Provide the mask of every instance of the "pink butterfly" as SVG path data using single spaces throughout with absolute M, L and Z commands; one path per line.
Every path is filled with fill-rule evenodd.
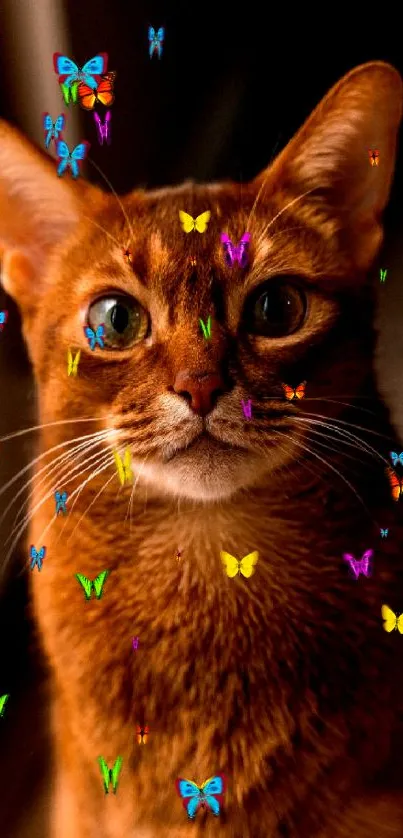
M 356 560 L 354 556 L 350 554 L 343 554 L 343 559 L 349 562 L 356 579 L 359 577 L 360 573 L 368 577 L 372 575 L 372 568 L 371 561 L 373 554 L 373 550 L 371 549 L 364 552 L 362 556 L 361 560 Z
M 246 266 L 248 261 L 248 253 L 250 238 L 250 234 L 246 232 L 241 238 L 238 245 L 234 245 L 226 233 L 221 234 L 220 238 L 224 248 L 224 256 L 226 263 L 231 268 L 236 261 L 242 268 Z

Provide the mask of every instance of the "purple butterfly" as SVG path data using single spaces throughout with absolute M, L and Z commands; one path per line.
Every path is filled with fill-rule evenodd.
M 371 561 L 373 554 L 373 550 L 371 549 L 364 552 L 362 556 L 361 560 L 356 560 L 353 555 L 349 554 L 343 554 L 343 559 L 349 562 L 356 579 L 359 577 L 360 573 L 368 577 L 372 575 L 372 568 Z
M 242 236 L 237 245 L 234 245 L 226 233 L 222 233 L 220 237 L 222 243 L 224 247 L 224 257 L 227 265 L 231 268 L 236 261 L 243 268 L 247 265 L 248 257 L 248 251 L 250 239 L 250 234 L 246 232 Z
M 99 144 L 103 146 L 104 138 L 109 146 L 111 142 L 111 112 L 108 110 L 105 115 L 105 119 L 103 124 L 98 114 L 94 111 L 94 119 L 96 124 Z

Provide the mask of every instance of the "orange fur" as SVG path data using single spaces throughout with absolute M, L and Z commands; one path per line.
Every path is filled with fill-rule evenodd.
M 355 585 L 342 568 L 342 551 L 360 553 L 374 542 L 373 521 L 392 522 L 392 507 L 382 465 L 367 445 L 386 455 L 383 437 L 393 435 L 372 380 L 373 327 L 369 272 L 382 240 L 380 217 L 389 195 L 402 102 L 402 83 L 394 68 L 377 62 L 353 70 L 333 88 L 269 169 L 240 192 L 236 185 L 184 186 L 151 193 L 137 192 L 122 200 L 128 224 L 116 200 L 87 185 L 56 178 L 54 165 L 5 124 L 0 123 L 0 227 L 4 287 L 18 302 L 39 391 L 42 460 L 37 468 L 28 543 L 47 545 L 43 572 L 31 575 L 34 609 L 52 674 L 55 754 L 55 790 L 52 826 L 54 838 L 187 838 L 193 836 L 232 838 L 387 838 L 401 835 L 403 799 L 386 777 L 402 775 L 390 744 L 400 742 L 397 720 L 401 707 L 401 644 L 382 630 L 381 603 L 402 610 L 402 525 L 393 521 L 393 534 L 375 555 L 375 577 Z M 307 322 L 292 335 L 274 340 L 249 335 L 241 325 L 245 301 L 254 288 L 279 274 L 298 275 L 311 290 Z M 130 350 L 91 352 L 82 332 L 90 301 L 112 288 L 134 296 L 151 316 L 152 333 Z M 95 448 L 94 468 L 109 453 L 108 465 L 73 497 L 85 476 L 73 472 L 76 460 L 59 465 L 51 487 L 70 491 L 69 515 L 55 518 L 53 496 L 44 502 L 39 468 L 50 462 L 49 448 L 102 429 L 110 435 Z M 192 444 L 204 423 L 172 389 L 182 370 L 222 372 L 227 387 L 204 425 L 220 441 Z M 202 812 L 189 824 L 173 784 L 179 775 L 201 782 L 220 770 L 229 777 L 221 822 Z M 225 267 L 218 234 L 225 228 L 236 242 L 246 229 L 251 234 L 250 269 L 244 273 Z M 251 579 L 228 579 L 221 567 L 220 549 L 241 556 L 258 549 L 260 563 Z M 136 484 L 126 520 L 131 488 L 119 486 L 112 450 L 130 446 Z M 102 754 L 111 766 L 120 753 L 124 759 L 117 796 L 104 794 L 96 757 Z M 212 217 L 205 235 L 188 237 L 182 232 L 177 211 L 184 208 L 193 215 L 210 208 Z M 102 599 L 85 602 L 75 572 L 92 578 L 107 567 L 110 571 Z M 339 432 L 322 438 L 323 427 L 302 422 L 323 417 L 356 434 L 355 450 Z M 307 396 L 297 404 L 284 402 L 282 381 L 295 385 L 307 379 Z M 78 376 L 66 376 L 66 352 L 70 346 L 82 349 Z M 153 731 L 146 748 L 137 748 L 135 728 L 144 717 Z M 212 339 L 203 340 L 197 320 L 213 317 Z M 244 422 L 240 399 L 253 401 L 253 422 Z M 380 148 L 380 167 L 369 167 L 367 147 Z M 187 561 L 174 560 L 180 543 Z M 131 636 L 139 636 L 139 648 L 133 652 Z M 130 246 L 132 265 L 123 255 Z

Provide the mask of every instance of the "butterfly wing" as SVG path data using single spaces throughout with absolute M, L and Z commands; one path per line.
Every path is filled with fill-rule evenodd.
M 385 630 L 389 633 L 396 628 L 397 622 L 396 614 L 386 605 L 382 605 L 381 611 L 384 622 L 383 626 Z
M 0 716 L 3 716 L 4 714 L 6 704 L 10 694 L 5 694 L 0 697 Z
M 229 267 L 233 266 L 235 258 L 235 251 L 234 246 L 228 235 L 226 233 L 222 233 L 220 237 L 224 248 L 224 258 L 226 263 Z
M 90 147 L 90 143 L 87 141 L 83 141 L 76 146 L 71 153 L 71 166 L 73 177 L 77 177 L 79 173 L 79 167 L 77 161 L 85 159 L 86 156 Z
M 72 373 L 73 369 L 73 359 L 71 350 L 69 349 L 67 353 L 68 369 L 68 373 L 69 377 Z
M 66 143 L 62 140 L 58 140 L 56 143 L 56 154 L 60 161 L 57 169 L 57 173 L 60 177 L 63 174 L 67 167 L 71 162 L 71 158 L 70 151 Z
M 60 114 L 57 118 L 55 124 L 55 136 L 56 136 L 61 133 L 64 129 L 65 125 L 65 116 L 64 114 Z
M 250 238 L 250 233 L 244 233 L 240 240 L 238 244 L 238 262 L 242 268 L 246 267 L 248 259 L 248 253 Z
M 108 53 L 99 53 L 91 59 L 84 64 L 82 68 L 82 73 L 87 75 L 94 76 L 101 76 L 107 72 L 108 58 Z
M 195 229 L 200 233 L 204 233 L 206 229 L 211 216 L 211 211 L 206 211 L 195 218 L 194 225 Z
M 81 354 L 81 350 L 78 350 L 73 361 L 72 362 L 72 370 L 74 375 L 78 374 L 77 373 L 78 366 L 80 359 Z
M 80 82 L 77 89 L 77 93 L 79 101 L 81 107 L 86 110 L 92 110 L 97 100 L 96 91 L 91 87 L 84 82 Z
M 114 457 L 117 469 L 120 482 L 123 487 L 125 480 L 125 478 L 124 469 L 121 457 L 117 451 L 114 451 Z
M 115 795 L 116 794 L 119 777 L 123 761 L 123 757 L 118 756 L 113 767 L 111 774 L 112 784 Z
M 243 557 L 243 558 L 240 562 L 240 571 L 243 576 L 247 578 L 251 577 L 255 571 L 255 566 L 258 560 L 259 555 L 257 550 Z
M 364 552 L 360 563 L 362 571 L 366 576 L 370 576 L 372 572 L 372 563 L 373 551 L 374 550 L 370 549 Z
M 395 501 L 398 501 L 402 492 L 402 484 L 400 480 L 395 473 L 392 468 L 388 467 L 386 470 L 386 473 L 390 482 L 392 497 Z
M 109 574 L 109 570 L 105 570 L 99 574 L 93 582 L 96 596 L 97 600 L 101 598 L 103 590 L 103 586 L 107 577 Z
M 225 567 L 226 573 L 229 578 L 234 578 L 239 571 L 240 567 L 240 563 L 238 559 L 232 555 L 225 551 L 221 551 L 220 554 L 221 559 Z
M 205 795 L 205 801 L 214 815 L 219 815 L 223 799 L 222 796 L 226 789 L 226 778 L 222 775 L 217 775 L 204 782 L 201 788 Z
M 401 614 L 397 620 L 397 627 L 400 634 L 403 634 L 403 614 Z
M 129 448 L 128 447 L 125 451 L 123 461 L 124 471 L 124 475 L 127 480 L 132 480 L 133 478 L 133 474 L 131 466 L 131 452 Z
M 95 346 L 95 333 L 91 327 L 85 327 L 84 331 L 86 336 L 89 341 L 90 348 L 93 350 Z
M 43 116 L 43 127 L 46 135 L 45 138 L 45 147 L 48 148 L 53 135 L 53 122 L 49 113 L 45 113 Z
M 395 452 L 390 452 L 390 457 L 394 466 L 396 466 L 396 464 L 399 458 L 397 453 Z
M 102 79 L 99 84 L 96 92 L 97 98 L 100 103 L 106 107 L 108 107 L 114 103 L 113 81 L 116 74 L 110 73 Z
M 59 75 L 59 83 L 67 85 L 69 87 L 73 80 L 77 78 L 79 73 L 79 68 L 76 63 L 66 56 L 60 53 L 54 53 L 53 60 L 55 72 Z
M 200 805 L 200 798 L 201 796 L 200 789 L 195 782 L 181 778 L 176 779 L 176 788 L 178 793 L 183 800 L 183 805 L 186 810 L 189 817 L 194 818 Z
M 352 554 L 343 554 L 343 559 L 349 563 L 355 577 L 357 579 L 359 575 L 358 563 L 355 558 Z
M 91 596 L 92 585 L 92 581 L 90 580 L 82 574 L 76 573 L 75 577 L 82 586 L 84 590 L 85 594 L 85 600 L 89 600 Z
M 109 792 L 109 780 L 110 778 L 108 765 L 102 756 L 98 757 L 98 760 L 104 785 L 105 794 Z
M 148 31 L 148 38 L 150 43 L 154 41 L 156 36 L 155 31 L 155 30 L 153 27 L 149 26 Z
M 294 397 L 295 392 L 294 388 L 293 388 L 288 385 L 283 383 L 282 385 L 286 399 L 291 401 Z
M 157 39 L 159 42 L 161 46 L 164 39 L 164 29 L 165 28 L 161 27 L 158 30 L 157 35 Z
M 303 381 L 295 390 L 295 395 L 297 399 L 301 399 L 304 397 L 305 393 L 305 388 L 307 381 Z
M 194 229 L 195 225 L 195 219 L 189 214 L 179 209 L 179 217 L 182 224 L 182 228 L 186 233 L 190 233 Z

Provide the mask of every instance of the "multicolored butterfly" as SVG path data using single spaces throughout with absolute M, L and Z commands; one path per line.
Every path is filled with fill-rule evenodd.
M 224 775 L 217 775 L 207 779 L 200 787 L 194 782 L 180 777 L 176 781 L 176 788 L 179 795 L 183 800 L 183 805 L 190 819 L 195 818 L 197 812 L 201 807 L 209 810 L 215 815 L 219 815 L 221 806 L 223 802 L 222 796 L 226 790 L 226 779 Z
M 387 466 L 386 473 L 390 482 L 392 498 L 397 502 L 403 494 L 403 479 L 399 478 L 393 470 L 393 469 Z
M 159 60 L 162 55 L 162 50 L 165 32 L 163 27 L 160 27 L 156 33 L 153 27 L 149 26 L 148 30 L 149 48 L 149 54 L 150 60 L 153 56 L 154 52 L 157 52 Z
M 399 617 L 386 605 L 382 605 L 381 611 L 382 617 L 385 621 L 383 625 L 384 630 L 389 633 L 396 628 L 402 635 L 403 633 L 403 612 Z
M 386 529 L 382 529 L 381 527 L 380 531 L 381 535 L 382 538 L 386 538 L 388 536 L 388 532 L 389 532 L 388 528 Z
M 113 86 L 116 75 L 116 72 L 109 72 L 103 76 L 96 89 L 82 82 L 78 87 L 78 98 L 80 106 L 86 110 L 93 110 L 95 104 L 98 103 L 108 107 L 112 105 L 114 101 L 114 97 Z
M 54 495 L 56 504 L 56 516 L 61 512 L 65 515 L 67 514 L 66 504 L 68 496 L 68 493 L 65 491 L 61 493 L 57 490 Z
M 250 233 L 245 232 L 239 241 L 238 245 L 234 245 L 226 233 L 222 233 L 220 237 L 224 248 L 224 256 L 227 266 L 232 267 L 236 261 L 243 268 L 247 265 L 248 259 L 248 252 L 250 240 Z
M 30 554 L 31 560 L 30 569 L 33 570 L 37 564 L 38 568 L 38 571 L 41 571 L 43 562 L 46 552 L 46 547 L 42 546 L 38 552 L 35 547 L 31 544 L 30 550 Z
M 147 726 L 137 726 L 136 730 L 137 742 L 140 744 L 146 744 L 147 742 L 149 731 L 149 727 Z
M 390 452 L 390 457 L 392 460 L 394 468 L 399 462 L 403 467 L 403 453 L 402 451 L 399 455 L 395 452 Z
M 363 553 L 361 560 L 356 560 L 352 554 L 343 554 L 343 559 L 350 563 L 350 567 L 356 579 L 362 574 L 368 577 L 372 575 L 372 568 L 371 561 L 373 554 L 373 550 L 369 549 Z
M 78 366 L 80 359 L 81 354 L 81 350 L 78 350 L 74 358 L 70 349 L 69 349 L 67 353 L 67 358 L 68 364 L 67 368 L 68 372 L 68 376 L 76 376 L 77 374 Z
M 103 146 L 104 138 L 109 146 L 111 143 L 111 131 L 110 129 L 112 116 L 110 111 L 106 111 L 104 122 L 103 124 L 99 116 L 95 111 L 93 115 L 97 130 L 99 144 Z
M 305 394 L 305 387 L 307 382 L 305 381 L 299 385 L 295 388 L 293 388 L 288 385 L 283 383 L 282 386 L 287 400 L 291 400 L 295 399 L 299 400 L 303 398 Z
M 194 231 L 198 231 L 199 233 L 203 233 L 206 231 L 208 223 L 210 219 L 211 215 L 211 211 L 206 211 L 201 214 L 194 219 L 191 215 L 179 209 L 179 217 L 182 224 L 183 230 L 187 233 Z
M 80 68 L 74 61 L 60 53 L 54 53 L 53 57 L 54 69 L 59 76 L 59 83 L 69 88 L 76 82 L 82 82 L 93 89 L 97 87 L 102 77 L 107 72 L 108 56 L 106 53 L 100 53 L 88 61 Z
M 94 589 L 96 599 L 100 599 L 102 597 L 103 589 L 104 584 L 106 579 L 110 572 L 109 570 L 105 570 L 98 575 L 94 580 L 91 580 L 82 574 L 76 573 L 75 577 L 82 586 L 84 590 L 85 594 L 85 600 L 91 600 L 91 595 L 92 589 Z
M 104 348 L 104 342 L 105 328 L 104 324 L 100 324 L 95 331 L 90 327 L 86 326 L 84 330 L 91 350 L 94 351 L 97 342 L 101 348 Z
M 122 486 L 127 482 L 133 482 L 133 473 L 131 465 L 131 452 L 129 448 L 126 448 L 124 455 L 123 460 L 117 451 L 114 451 L 114 456 L 120 482 Z
M 123 760 L 122 756 L 118 756 L 112 769 L 109 768 L 104 758 L 102 756 L 98 757 L 98 763 L 99 763 L 103 781 L 105 793 L 109 794 L 109 786 L 111 783 L 115 795 L 117 790 L 119 776 Z
M 79 82 L 74 82 L 69 86 L 65 84 L 61 84 L 60 86 L 63 96 L 65 104 L 69 106 L 71 101 L 72 101 L 74 105 L 77 101 L 77 96 L 78 86 Z
M 0 697 L 0 717 L 4 716 L 5 707 L 7 702 L 10 695 L 11 694 L 5 694 L 1 696 Z
M 56 141 L 61 133 L 64 129 L 65 125 L 65 114 L 60 114 L 54 123 L 49 113 L 43 113 L 43 126 L 45 133 L 45 147 L 48 148 L 52 139 Z
M 63 175 L 67 168 L 70 168 L 73 178 L 77 178 L 80 172 L 78 161 L 84 160 L 88 153 L 90 146 L 90 142 L 84 141 L 79 144 L 70 152 L 69 148 L 63 140 L 58 140 L 56 143 L 56 152 L 59 159 L 59 164 L 57 169 L 57 173 L 59 177 Z
M 369 149 L 368 151 L 369 159 L 371 163 L 372 166 L 378 166 L 379 164 L 379 150 L 375 149 L 373 150 Z
M 231 554 L 225 551 L 221 551 L 220 556 L 225 568 L 228 577 L 233 578 L 238 574 L 242 574 L 245 578 L 249 578 L 255 573 L 255 566 L 259 557 L 258 551 L 255 551 L 247 555 L 240 560 L 239 560 Z
M 5 325 L 8 319 L 8 310 L 3 310 L 1 311 L 0 312 L 0 332 L 2 332 Z

